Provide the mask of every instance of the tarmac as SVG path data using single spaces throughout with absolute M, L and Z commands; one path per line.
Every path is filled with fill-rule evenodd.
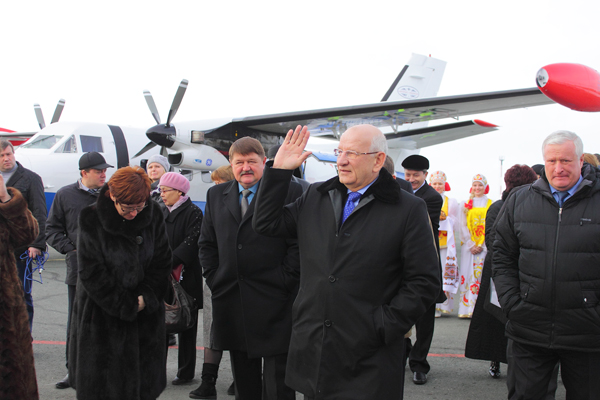
M 428 359 L 431 367 L 426 385 L 415 385 L 412 381 L 412 373 L 408 370 L 405 375 L 404 398 L 412 400 L 477 399 L 507 399 L 506 376 L 506 364 L 501 365 L 502 376 L 498 379 L 492 379 L 488 374 L 489 362 L 464 358 L 464 350 L 470 319 L 460 319 L 455 315 L 445 315 L 436 319 L 435 332 Z M 42 275 L 43 284 L 33 282 L 33 294 L 35 311 L 33 329 L 33 345 L 40 399 L 45 400 L 59 399 L 64 400 L 76 399 L 76 392 L 72 389 L 57 389 L 54 384 L 66 375 L 65 358 L 65 342 L 67 315 L 67 287 L 64 282 L 66 269 L 63 256 L 52 250 Z M 177 367 L 177 350 L 170 347 L 167 363 L 167 387 L 158 399 L 164 400 L 189 398 L 189 392 L 199 386 L 203 355 L 202 327 L 199 326 L 196 378 L 188 385 L 175 386 L 170 383 L 175 378 Z M 228 396 L 226 392 L 232 381 L 232 375 L 228 353 L 225 352 L 220 368 L 217 384 L 218 398 L 234 400 L 234 396 Z M 559 376 L 559 386 L 556 397 L 557 400 L 565 398 L 565 391 Z M 297 399 L 304 399 L 302 395 L 298 394 Z M 364 399 L 369 399 L 367 392 Z M 201 317 L 198 325 L 202 324 Z

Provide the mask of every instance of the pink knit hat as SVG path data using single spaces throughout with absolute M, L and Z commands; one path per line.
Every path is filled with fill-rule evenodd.
M 188 179 L 182 175 L 178 173 L 172 172 L 166 172 L 160 179 L 159 186 L 164 186 L 172 188 L 181 191 L 185 195 L 189 191 L 190 187 L 190 183 Z

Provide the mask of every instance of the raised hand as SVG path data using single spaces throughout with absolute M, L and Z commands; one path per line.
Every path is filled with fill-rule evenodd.
M 274 159 L 273 168 L 293 170 L 299 167 L 312 153 L 311 151 L 304 152 L 308 140 L 310 136 L 307 126 L 301 127 L 299 124 L 294 131 L 290 129 L 285 138 L 284 142 L 280 147 Z
M 12 198 L 11 197 L 8 192 L 5 184 L 4 179 L 0 173 L 0 201 L 2 202 L 6 202 L 10 200 Z

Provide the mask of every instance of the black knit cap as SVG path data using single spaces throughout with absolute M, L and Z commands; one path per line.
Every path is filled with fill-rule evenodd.
M 429 161 L 427 158 L 420 155 L 411 155 L 404 159 L 401 165 L 406 169 L 410 170 L 419 171 L 425 171 L 429 169 Z

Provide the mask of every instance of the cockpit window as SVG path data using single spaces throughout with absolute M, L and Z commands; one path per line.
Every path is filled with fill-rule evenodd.
M 100 137 L 92 136 L 80 135 L 80 138 L 83 152 L 98 152 L 102 153 L 103 151 L 102 138 Z
M 63 135 L 41 135 L 36 138 L 29 141 L 20 146 L 21 148 L 42 149 L 48 149 L 52 148 L 55 144 L 63 138 Z
M 77 153 L 77 145 L 76 140 L 74 135 L 72 135 L 61 145 L 55 150 L 55 153 Z

